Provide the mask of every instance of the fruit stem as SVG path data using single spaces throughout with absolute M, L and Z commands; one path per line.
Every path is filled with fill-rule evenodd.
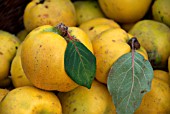
M 77 39 L 73 36 L 72 36 L 68 30 L 68 27 L 62 23 L 58 24 L 56 28 L 58 29 L 60 34 L 62 35 L 60 36 L 63 36 L 67 42 L 74 41 L 78 41 L 78 39 Z

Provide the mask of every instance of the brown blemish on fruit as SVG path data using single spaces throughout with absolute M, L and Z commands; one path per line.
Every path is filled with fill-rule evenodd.
M 42 99 L 42 96 L 40 95 L 35 96 L 38 97 L 40 99 Z
M 95 27 L 90 27 L 89 30 L 93 30 L 94 28 Z
M 76 108 L 74 108 L 73 111 L 74 112 L 78 109 Z
M 3 55 L 2 51 L 1 53 L 0 51 L 0 55 Z
M 44 18 L 48 18 L 50 16 L 48 14 L 44 14 L 43 17 Z
M 107 51 L 106 49 L 105 54 L 108 54 L 108 50 Z
M 22 75 L 18 75 L 20 76 L 17 76 L 17 78 L 22 78 Z
M 48 8 L 47 4 L 46 6 L 45 4 L 45 8 Z
M 112 42 L 117 42 L 114 40 L 112 40 Z

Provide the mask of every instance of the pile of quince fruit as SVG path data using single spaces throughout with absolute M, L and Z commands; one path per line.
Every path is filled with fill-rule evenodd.
M 116 109 L 108 90 L 107 86 L 107 80 L 108 72 L 114 62 L 123 55 L 130 52 L 131 48 L 128 44 L 128 40 L 135 36 L 138 40 L 141 46 L 138 50 L 135 50 L 143 56 L 145 60 L 149 60 L 154 70 L 154 78 L 153 78 L 150 92 L 146 93 L 143 98 L 140 106 L 133 114 L 170 114 L 170 6 L 170 0 L 144 0 L 140 1 L 136 0 L 32 0 L 25 8 L 23 16 L 23 22 L 25 29 L 15 34 L 0 29 L 0 114 L 116 114 Z M 64 53 L 68 42 L 63 38 L 65 33 L 56 33 L 56 26 L 61 23 L 64 23 L 71 35 L 75 37 L 80 41 L 93 53 L 96 58 L 96 71 L 95 78 L 90 89 L 79 85 L 72 80 L 65 71 L 64 66 Z

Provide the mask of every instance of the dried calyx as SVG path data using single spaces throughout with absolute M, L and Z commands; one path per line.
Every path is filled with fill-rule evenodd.
M 62 37 L 64 37 L 67 42 L 74 41 L 80 41 L 77 39 L 73 36 L 72 36 L 68 30 L 68 27 L 62 23 L 61 23 L 56 26 L 58 27 L 56 27 L 59 33 Z
M 140 44 L 137 39 L 136 37 L 132 37 L 128 42 L 128 43 L 133 51 L 134 50 L 135 50 L 140 48 Z

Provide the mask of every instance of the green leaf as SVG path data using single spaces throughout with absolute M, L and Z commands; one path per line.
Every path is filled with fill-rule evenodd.
M 95 76 L 96 70 L 96 59 L 95 57 L 90 50 L 87 49 L 81 42 L 77 41 L 70 41 L 67 46 L 65 53 L 64 63 L 65 67 L 65 70 L 72 80 L 76 82 L 78 84 L 82 86 L 84 86 L 88 88 L 91 88 L 92 81 L 93 81 Z
M 151 83 L 153 76 L 153 70 L 151 65 L 149 61 L 145 60 L 143 56 L 136 52 L 134 52 L 134 60 L 132 60 L 132 53 L 129 53 L 124 55 L 117 60 L 112 66 L 109 72 L 107 83 L 107 86 L 109 91 L 112 96 L 112 99 L 114 103 L 116 108 L 117 114 L 133 114 L 135 110 L 139 107 L 142 100 L 143 95 L 150 91 L 151 87 Z M 135 62 L 134 63 L 134 64 L 131 63 Z

